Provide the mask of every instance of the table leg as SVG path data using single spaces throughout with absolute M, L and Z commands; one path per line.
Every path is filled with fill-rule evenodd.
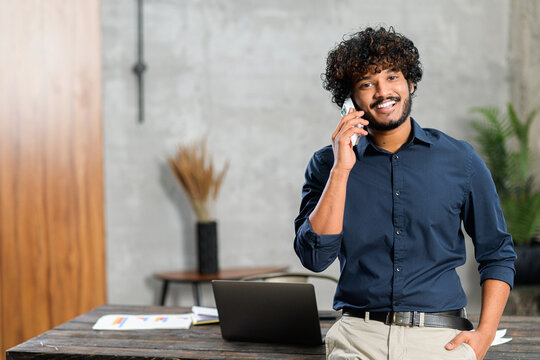
M 163 306 L 165 305 L 166 297 L 168 289 L 169 281 L 167 280 L 163 280 L 163 283 L 161 297 L 160 305 Z
M 194 282 L 192 283 L 193 287 L 193 294 L 196 306 L 200 306 L 200 293 L 199 284 L 198 282 Z

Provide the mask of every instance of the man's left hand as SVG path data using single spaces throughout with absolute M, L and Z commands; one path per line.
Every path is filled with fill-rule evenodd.
M 475 331 L 464 331 L 459 334 L 451 341 L 446 345 L 446 350 L 452 350 L 458 347 L 461 343 L 466 343 L 471 346 L 474 351 L 476 355 L 477 360 L 483 360 L 494 338 L 494 334 L 487 334 L 477 330 Z

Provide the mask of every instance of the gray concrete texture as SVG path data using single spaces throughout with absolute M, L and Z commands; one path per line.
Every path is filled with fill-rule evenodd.
M 510 97 L 520 115 L 524 116 L 534 110 L 539 111 L 531 130 L 531 144 L 536 165 L 535 170 L 536 185 L 540 186 L 540 164 L 538 156 L 540 152 L 540 20 L 540 0 L 535 0 L 512 1 L 510 20 L 512 25 L 510 29 L 509 56 L 510 88 Z
M 457 138 L 471 140 L 470 109 L 475 106 L 504 105 L 509 101 L 509 72 L 508 55 L 510 4 L 509 0 L 451 1 L 376 1 L 270 0 L 203 1 L 199 0 L 152 0 L 145 3 L 146 111 L 146 122 L 137 124 L 136 79 L 131 69 L 136 60 L 136 0 L 102 0 L 102 19 L 108 297 L 109 303 L 148 304 L 157 302 L 159 285 L 151 276 L 156 271 L 195 268 L 195 219 L 186 198 L 166 164 L 166 157 L 174 153 L 177 146 L 206 138 L 213 158 L 218 167 L 230 160 L 230 167 L 216 205 L 219 228 L 219 260 L 223 268 L 240 266 L 287 265 L 293 270 L 302 270 L 293 248 L 293 221 L 298 211 L 305 167 L 313 152 L 330 143 L 330 136 L 339 119 L 339 111 L 321 85 L 320 75 L 324 70 L 327 52 L 345 35 L 368 25 L 392 25 L 413 40 L 419 49 L 425 72 L 413 103 L 413 115 L 422 126 L 438 128 Z M 464 287 L 469 295 L 471 311 L 479 310 L 479 286 L 470 244 L 468 265 L 460 269 Z M 187 286 L 172 287 L 168 305 L 192 305 L 191 288 Z M 213 305 L 210 289 L 206 286 L 202 305 Z M 338 268 L 335 262 L 326 272 L 337 276 Z

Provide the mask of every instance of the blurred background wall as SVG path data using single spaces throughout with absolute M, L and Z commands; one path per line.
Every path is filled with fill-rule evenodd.
M 509 38 L 530 36 L 516 33 L 525 26 L 521 17 L 536 21 L 527 6 L 537 10 L 537 1 L 512 2 L 508 0 L 452 1 L 378 1 L 270 0 L 205 1 L 191 0 L 153 0 L 145 3 L 146 111 L 145 123 L 137 123 L 136 79 L 131 69 L 136 60 L 136 2 L 132 0 L 101 0 L 103 58 L 104 121 L 108 302 L 143 304 L 157 302 L 159 284 L 151 276 L 156 271 L 195 268 L 195 220 L 187 200 L 166 164 L 166 157 L 174 153 L 177 146 L 205 138 L 218 168 L 229 159 L 230 167 L 217 202 L 220 261 L 221 267 L 287 265 L 293 270 L 300 270 L 301 266 L 293 251 L 293 221 L 298 211 L 305 167 L 313 152 L 329 143 L 331 134 L 339 119 L 337 108 L 321 85 L 327 52 L 347 34 L 366 26 L 390 25 L 414 41 L 419 50 L 425 73 L 414 99 L 412 115 L 424 127 L 435 127 L 457 138 L 471 140 L 470 109 L 476 106 L 504 106 L 513 98 L 524 102 L 522 110 L 538 106 L 538 96 L 523 97 L 523 84 L 531 73 L 524 73 L 518 80 L 513 73 L 523 68 L 515 63 L 524 59 L 516 54 L 532 48 L 539 34 L 520 45 L 509 46 Z M 478 312 L 480 294 L 476 266 L 469 241 L 468 264 L 459 270 L 473 312 Z M 173 304 L 189 305 L 193 302 L 189 286 L 171 287 Z M 212 297 L 207 287 L 202 304 L 212 305 Z M 338 276 L 337 263 L 325 272 Z M 535 74 L 534 90 L 538 92 L 538 78 Z
M 509 52 L 508 51 L 509 67 L 510 98 L 523 114 L 528 114 L 535 109 L 540 112 L 540 0 L 528 0 L 524 1 L 511 1 Z M 540 179 L 540 168 L 537 155 L 540 154 L 540 118 L 538 115 L 532 126 L 531 137 L 531 145 L 536 155 L 535 180 Z

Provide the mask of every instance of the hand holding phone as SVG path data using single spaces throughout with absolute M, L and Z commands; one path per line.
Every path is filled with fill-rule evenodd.
M 348 114 L 351 108 L 355 111 L 356 111 L 356 109 L 353 102 L 351 98 L 349 96 L 344 102 L 340 112 L 341 116 L 342 117 L 343 117 Z M 359 137 L 358 134 L 353 134 L 351 137 L 351 143 L 353 146 L 356 145 Z M 356 127 L 363 128 L 363 126 L 359 124 Z
M 340 121 L 332 135 L 332 146 L 334 154 L 334 167 L 343 170 L 350 171 L 356 162 L 356 155 L 353 149 L 358 139 L 358 135 L 368 135 L 364 126 L 368 126 L 369 122 L 362 118 L 364 111 L 357 111 L 352 100 L 351 99 L 347 99 L 342 108 L 342 116 Z

